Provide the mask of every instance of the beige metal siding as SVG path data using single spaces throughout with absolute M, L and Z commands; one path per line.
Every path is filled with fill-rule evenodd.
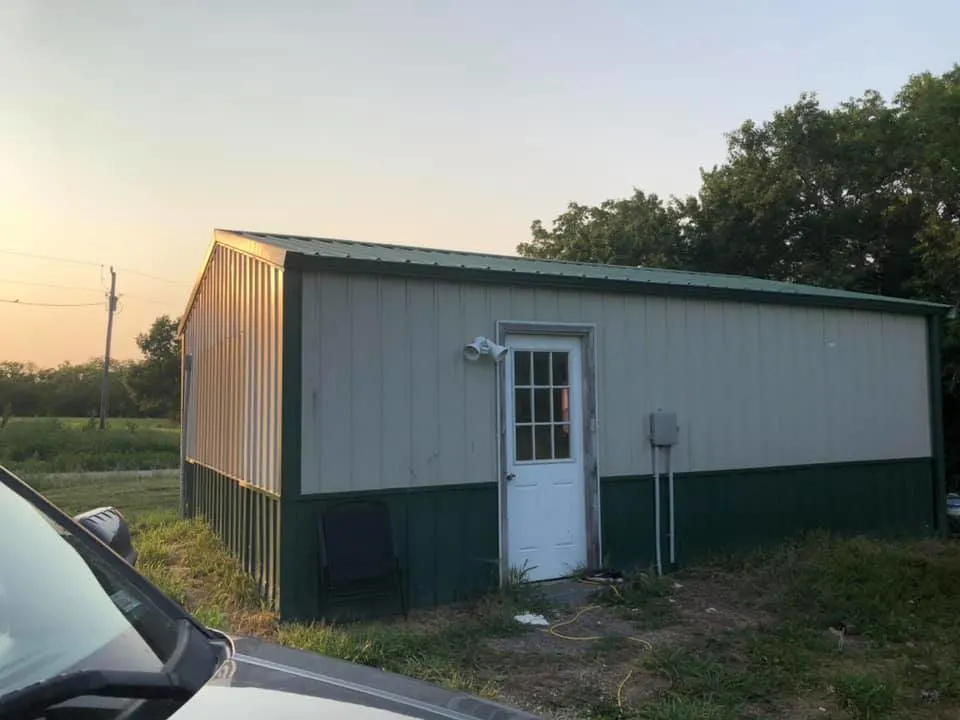
M 188 459 L 235 479 L 274 493 L 280 493 L 280 473 L 282 269 L 251 256 L 219 245 L 213 251 L 184 332 L 185 352 L 193 356 L 191 405 L 185 449 Z
M 461 347 L 477 335 L 494 336 L 497 321 L 583 322 L 596 324 L 601 476 L 650 473 L 651 457 L 645 439 L 647 414 L 658 407 L 677 411 L 683 439 L 673 454 L 677 472 L 930 456 L 924 318 L 855 311 L 495 286 L 333 274 L 307 274 L 304 279 L 303 404 L 303 492 L 312 493 L 492 481 L 496 480 L 495 379 L 490 363 L 464 363 Z

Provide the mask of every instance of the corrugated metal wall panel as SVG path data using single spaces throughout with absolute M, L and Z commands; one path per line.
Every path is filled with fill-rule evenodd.
M 678 412 L 682 442 L 674 451 L 674 469 L 683 472 L 915 457 L 930 455 L 924 318 L 856 311 L 482 285 L 330 274 L 304 276 L 303 411 L 303 492 L 330 492 L 495 481 L 496 473 L 494 370 L 488 363 L 466 364 L 460 350 L 476 335 L 494 336 L 497 320 L 595 323 L 597 344 L 601 475 L 650 473 L 651 457 L 645 438 L 647 415 L 658 407 Z
M 260 594 L 270 607 L 279 610 L 280 522 L 280 497 L 240 483 L 205 466 L 187 462 L 184 468 L 184 478 L 192 511 L 190 516 L 204 519 L 232 553 L 237 556 L 244 570 L 255 579 Z
M 282 270 L 254 257 L 218 245 L 214 251 L 184 332 L 185 351 L 193 355 L 192 404 L 186 451 L 189 459 L 229 477 L 277 494 L 280 490 L 280 440 L 281 406 L 280 383 L 281 360 Z

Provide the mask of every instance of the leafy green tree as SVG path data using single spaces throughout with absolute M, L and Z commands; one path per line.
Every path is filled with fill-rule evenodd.
M 97 358 L 84 363 L 75 364 L 66 362 L 54 368 L 39 368 L 31 364 L 0 361 L 0 414 L 4 417 L 95 417 L 98 411 L 103 371 L 102 359 Z M 156 319 L 147 332 L 138 335 L 137 343 L 144 357 L 139 361 L 113 361 L 109 378 L 111 417 L 176 417 L 179 406 L 180 357 L 179 341 L 176 335 L 177 323 L 166 315 Z
M 126 375 L 125 384 L 143 416 L 177 418 L 179 411 L 180 385 L 180 343 L 177 333 L 178 321 L 165 315 L 157 318 L 146 333 L 138 334 L 136 341 L 143 356 L 142 360 L 131 367 Z
M 924 297 L 954 304 L 960 296 L 960 176 L 960 66 L 956 66 L 942 77 L 925 73 L 911 78 L 898 95 L 897 102 L 902 110 L 905 152 L 910 160 L 906 168 L 906 183 L 921 211 L 915 251 L 920 267 L 915 287 Z
M 522 255 L 535 258 L 628 265 L 645 265 L 661 267 L 681 267 L 686 264 L 677 208 L 664 203 L 655 195 L 636 190 L 629 199 L 609 200 L 594 208 L 571 202 L 566 211 L 554 220 L 549 231 L 539 219 L 532 223 L 532 240 L 519 246 L 518 250 Z
M 727 272 L 900 296 L 909 294 L 904 282 L 911 276 L 915 262 L 910 253 L 918 216 L 916 205 L 904 194 L 903 134 L 894 109 L 889 108 L 878 94 L 871 92 L 832 109 L 823 109 L 814 95 L 806 95 L 761 125 L 749 121 L 728 136 L 727 163 L 704 174 L 700 198 L 687 202 L 687 230 L 694 269 Z
M 911 78 L 891 104 L 873 90 L 832 108 L 823 108 L 815 95 L 807 93 L 763 123 L 748 121 L 727 136 L 728 156 L 722 164 L 703 172 L 699 196 L 664 202 L 637 189 L 631 197 L 590 207 L 572 203 L 548 230 L 539 219 L 532 224 L 532 240 L 517 247 L 522 256 L 686 269 L 746 275 L 906 297 L 921 297 L 954 303 L 960 294 L 960 66 L 939 77 L 928 73 Z
M 81 364 L 64 363 L 55 368 L 40 369 L 31 364 L 7 362 L 0 363 L 0 412 L 11 417 L 51 416 L 56 417 L 91 417 L 97 413 L 102 376 L 102 360 L 95 359 Z M 130 367 L 131 363 L 120 361 L 113 365 L 110 378 L 111 406 L 114 415 L 131 417 L 139 415 L 139 411 L 132 401 L 124 385 L 124 378 Z

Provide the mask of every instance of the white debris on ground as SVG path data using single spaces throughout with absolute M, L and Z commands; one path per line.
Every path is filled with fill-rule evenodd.
M 541 614 L 524 613 L 513 617 L 519 623 L 527 625 L 548 626 L 549 624 L 548 620 Z

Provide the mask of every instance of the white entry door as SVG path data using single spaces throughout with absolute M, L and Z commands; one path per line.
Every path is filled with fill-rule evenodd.
M 544 335 L 509 335 L 506 340 L 511 352 L 507 365 L 505 389 L 507 459 L 506 468 L 506 513 L 509 566 L 522 570 L 526 580 L 543 580 L 567 576 L 586 564 L 587 550 L 583 448 L 581 346 L 579 337 Z

